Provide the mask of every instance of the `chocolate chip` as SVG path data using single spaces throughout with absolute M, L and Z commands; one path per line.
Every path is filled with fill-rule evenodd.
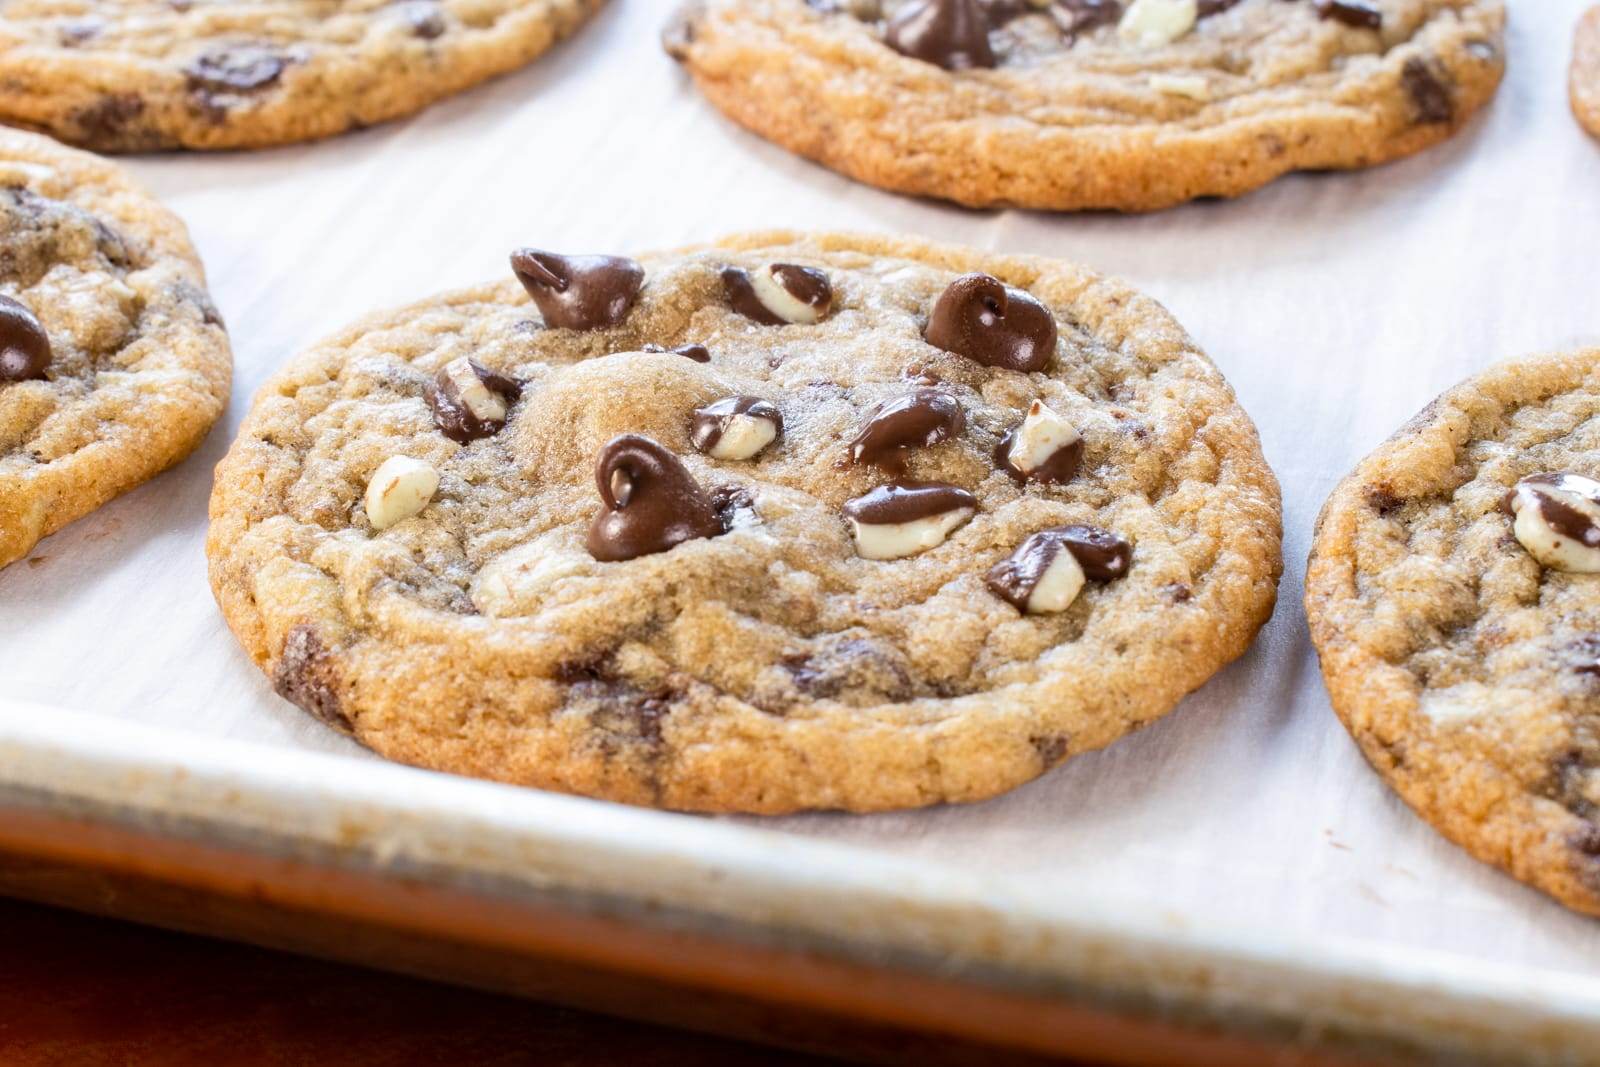
M 895 481 L 875 488 L 863 495 L 847 501 L 842 510 L 847 517 L 868 525 L 898 525 L 965 508 L 977 509 L 977 500 L 969 491 L 948 483 L 938 482 Z
M 436 0 L 405 0 L 403 7 L 403 15 L 413 35 L 424 40 L 433 40 L 443 35 L 447 28 L 447 22 Z
M 1401 74 L 1401 81 L 1410 101 L 1413 121 L 1419 124 L 1447 123 L 1453 120 L 1455 111 L 1451 90 L 1429 63 L 1421 57 L 1414 56 L 1405 61 Z
M 1332 19 L 1353 27 L 1377 29 L 1382 26 L 1382 15 L 1380 9 L 1369 0 L 1315 0 L 1314 6 L 1317 13 L 1322 19 Z
M 1387 517 L 1403 505 L 1404 501 L 1399 497 L 1386 485 L 1369 487 L 1365 495 L 1367 503 L 1380 517 Z
M 1590 633 L 1575 639 L 1567 646 L 1565 658 L 1570 665 L 1571 670 L 1578 674 L 1596 677 L 1600 677 L 1600 634 Z
M 690 441 L 698 451 L 722 459 L 748 459 L 762 451 L 782 434 L 783 418 L 778 408 L 768 400 L 756 396 L 740 395 L 724 398 L 695 411 L 691 424 Z M 728 433 L 740 417 L 766 424 L 771 429 L 754 436 L 740 435 L 738 441 Z
M 1018 442 L 1024 439 L 1024 431 L 1034 424 L 1029 421 L 1047 415 L 1054 420 L 1058 418 L 1037 400 L 1030 405 L 1029 416 L 1002 437 L 996 447 L 994 455 L 995 464 L 1017 482 L 1035 481 L 1048 484 L 1062 484 L 1074 479 L 1080 467 L 1084 448 L 1083 440 L 1074 432 L 1071 439 L 1057 447 L 1035 465 L 1029 465 L 1016 454 Z
M 425 388 L 425 399 L 437 428 L 448 438 L 462 444 L 490 436 L 500 431 L 506 424 L 506 408 L 521 396 L 522 386 L 516 379 L 500 374 L 467 357 L 461 357 L 445 365 Z
M 763 325 L 811 324 L 826 316 L 831 307 L 832 289 L 827 274 L 819 269 L 792 264 L 770 264 L 753 273 L 737 267 L 725 267 L 721 272 L 725 295 L 730 307 L 741 315 Z
M 547 325 L 552 327 L 585 330 L 614 326 L 626 317 L 643 286 L 644 274 L 642 266 L 632 259 L 605 255 L 584 255 L 568 256 L 525 247 L 513 253 L 511 263 L 514 272 L 540 310 Z
M 951 70 L 995 67 L 996 59 L 989 40 L 990 20 L 978 0 L 914 0 L 901 7 L 891 19 L 885 30 L 885 42 L 898 53 Z
M 701 344 L 691 343 L 681 345 L 671 349 L 654 343 L 643 345 L 641 351 L 655 353 L 671 352 L 700 363 L 708 363 L 711 359 L 711 355 L 707 347 Z
M 1070 38 L 1100 26 L 1117 22 L 1122 14 L 1122 4 L 1116 0 L 1057 0 L 1049 9 L 1049 13 L 1063 34 Z
M 904 470 L 909 449 L 932 447 L 961 433 L 966 425 L 965 411 L 955 396 L 940 389 L 924 388 L 880 404 L 874 408 L 849 446 L 851 462 L 873 464 L 897 472 Z
M 278 81 L 289 62 L 283 55 L 262 46 L 240 45 L 217 49 L 203 54 L 191 62 L 185 69 L 190 89 L 215 93 L 247 93 L 267 87 Z
M 690 539 L 716 537 L 727 531 L 713 503 L 678 458 L 654 440 L 633 433 L 614 438 L 601 449 L 594 472 L 604 507 L 591 524 L 586 543 L 589 552 L 598 561 L 619 561 L 664 551 Z
M 144 98 L 132 93 L 112 93 L 96 99 L 93 103 L 71 112 L 70 120 L 86 139 L 101 144 L 108 142 L 123 143 L 129 127 L 146 110 Z
M 1238 4 L 1241 0 L 1198 0 L 1197 7 L 1197 17 L 1202 18 L 1220 13 Z
M 858 694 L 874 702 L 908 700 L 915 692 L 907 662 L 898 650 L 858 631 L 824 636 L 817 639 L 817 648 L 785 657 L 781 663 L 798 690 L 813 698 L 830 699 L 849 694 Z
M 1030 743 L 1038 755 L 1044 767 L 1049 768 L 1060 762 L 1067 755 L 1070 748 L 1069 738 L 1063 735 L 1030 736 Z
M 278 694 L 333 728 L 349 733 L 353 732 L 353 722 L 343 709 L 339 693 L 340 684 L 335 661 L 314 627 L 309 624 L 297 624 L 289 630 L 273 675 L 274 689 Z
M 1178 604 L 1189 602 L 1192 598 L 1192 589 L 1185 583 L 1171 583 L 1163 587 L 1163 590 L 1171 601 Z
M 986 584 L 993 593 L 1021 611 L 1063 611 L 1076 596 L 1081 580 L 1076 578 L 1061 602 L 1040 609 L 1034 601 L 1034 595 L 1062 552 L 1070 553 L 1085 578 L 1103 582 L 1122 577 L 1127 571 L 1131 556 L 1131 546 L 1120 536 L 1098 527 L 1076 524 L 1042 530 L 1030 536 L 1009 556 L 992 567 L 985 577 Z
M 51 347 L 48 334 L 32 311 L 23 304 L 11 298 L 0 296 L 0 382 L 13 382 L 44 379 L 52 357 Z
M 974 273 L 958 277 L 937 300 L 925 331 L 925 339 L 932 345 L 988 366 L 1028 372 L 1044 370 L 1054 354 L 1058 330 L 1050 311 L 1029 293 L 1006 286 L 988 274 Z

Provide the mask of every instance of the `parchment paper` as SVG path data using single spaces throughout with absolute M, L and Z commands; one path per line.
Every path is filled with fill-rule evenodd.
M 1311 526 L 1323 498 L 1350 466 L 1441 390 L 1497 359 L 1600 340 L 1600 146 L 1584 137 L 1566 109 L 1565 67 L 1580 0 L 1515 0 L 1508 79 L 1494 105 L 1456 140 L 1409 161 L 1362 173 L 1291 177 L 1234 203 L 1204 203 L 1145 217 L 977 213 L 896 197 L 836 177 L 734 128 L 700 100 L 655 42 L 668 0 L 615 0 L 582 34 L 529 69 L 400 123 L 309 146 L 231 156 L 169 156 L 134 160 L 131 168 L 188 221 L 233 337 L 238 371 L 229 415 L 192 460 L 39 545 L 32 558 L 0 572 L 0 682 L 4 695 L 258 742 L 373 758 L 277 698 L 228 633 L 206 587 L 202 546 L 211 473 L 263 378 L 304 345 L 368 311 L 504 274 L 508 250 L 526 242 L 569 251 L 639 251 L 770 226 L 900 231 L 994 249 L 1065 256 L 1125 277 L 1169 306 L 1226 373 L 1257 422 L 1285 493 L 1286 566 L 1277 613 L 1250 653 L 1154 727 L 990 803 L 897 815 L 745 821 L 1018 879 L 1063 895 L 1107 895 L 1143 903 L 1186 924 L 1389 942 L 1594 976 L 1600 969 L 1600 928 L 1465 856 L 1410 814 L 1367 767 L 1327 706 L 1299 602 Z

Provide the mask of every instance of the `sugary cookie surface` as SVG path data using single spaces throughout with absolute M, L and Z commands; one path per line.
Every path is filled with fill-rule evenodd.
M 252 147 L 326 136 L 408 114 L 433 101 L 524 64 L 581 24 L 604 0 L 89 0 L 13 0 L 0 7 L 0 120 L 43 128 L 62 140 L 105 152 Z
M 1356 469 L 1331 497 L 1320 521 L 1307 580 L 1307 611 L 1335 708 L 1369 759 L 1413 807 L 1454 842 L 1581 910 L 1600 913 L 1600 573 L 1600 378 L 1600 351 L 1503 364 L 1443 395 Z
M 0 567 L 25 555 L 38 540 L 189 454 L 223 410 L 230 380 L 231 356 L 221 320 L 206 291 L 203 273 L 181 223 L 106 161 L 26 133 L 0 130 Z
M 1037 208 L 1151 210 L 1202 196 L 1236 196 L 1291 170 L 1362 167 L 1409 154 L 1446 138 L 1491 97 L 1503 73 L 1504 8 L 1498 0 L 792 0 L 687 0 L 663 40 L 715 105 L 747 128 L 854 178 L 901 192 L 938 196 L 975 206 L 1008 203 Z
M 1158 304 L 1074 265 L 880 239 L 770 234 L 638 260 L 517 253 L 517 278 L 373 317 L 298 357 L 263 390 L 217 476 L 209 544 L 214 588 L 232 627 L 284 696 L 391 758 L 494 778 L 673 808 L 770 812 L 809 808 L 877 809 L 992 796 L 1159 716 L 1244 648 L 1271 610 L 1279 568 L 1279 495 L 1251 424 L 1218 372 Z

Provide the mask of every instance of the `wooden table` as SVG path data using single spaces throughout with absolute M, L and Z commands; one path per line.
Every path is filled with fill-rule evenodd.
M 371 1067 L 427 1064 L 496 1065 L 535 1063 L 545 1067 L 595 1067 L 619 1065 L 738 1067 L 821 1067 L 823 1060 L 281 954 L 0 899 L 0 1062 L 9 1067 L 143 1067 L 147 1065 L 314 1065 L 318 1067 Z

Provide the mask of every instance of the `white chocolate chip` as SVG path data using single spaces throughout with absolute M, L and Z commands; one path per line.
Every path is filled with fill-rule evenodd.
M 497 422 L 505 420 L 508 411 L 504 398 L 488 388 L 473 368 L 468 357 L 463 356 L 450 361 L 444 368 L 444 372 L 455 388 L 461 403 L 480 422 Z
M 439 484 L 439 474 L 427 463 L 398 454 L 385 460 L 374 473 L 369 481 L 365 495 L 365 510 L 371 525 L 378 530 L 384 530 L 407 518 L 420 513 L 430 502 Z
M 1152 89 L 1163 94 L 1178 96 L 1201 102 L 1208 102 L 1211 97 L 1209 86 L 1205 78 L 1200 75 L 1175 75 L 1158 73 L 1149 76 L 1149 84 Z
M 1076 599 L 1085 584 L 1085 574 L 1073 553 L 1063 546 L 1057 552 L 1037 581 L 1026 602 L 1026 611 L 1031 614 L 1059 613 L 1066 610 Z
M 1197 0 L 1134 0 L 1123 15 L 1118 26 L 1119 37 L 1126 42 L 1148 48 L 1170 44 L 1187 34 L 1194 26 L 1198 18 Z
M 723 423 L 720 436 L 707 454 L 714 459 L 725 460 L 746 460 L 755 456 L 773 442 L 777 435 L 777 428 L 771 419 L 743 414 L 736 414 L 726 418 Z
M 1600 536 L 1600 502 L 1595 499 L 1600 490 L 1590 479 L 1564 474 L 1555 483 L 1520 481 L 1513 491 L 1510 504 L 1514 515 L 1513 534 L 1533 558 L 1546 567 L 1574 573 L 1600 573 L 1600 545 L 1588 544 L 1571 536 L 1552 525 L 1541 504 L 1542 496 L 1586 518 Z
M 1040 468 L 1060 450 L 1076 443 L 1080 438 L 1075 428 L 1041 401 L 1035 400 L 1017 431 L 1007 457 L 1011 466 L 1024 475 Z
M 870 560 L 892 560 L 914 555 L 939 545 L 956 529 L 969 520 L 975 512 L 972 508 L 962 507 L 904 523 L 882 524 L 866 523 L 850 518 L 858 555 Z
M 483 615 L 491 617 L 509 617 L 528 614 L 551 590 L 559 580 L 586 573 L 592 562 L 546 536 L 506 552 L 486 563 L 473 582 L 471 597 L 474 605 Z
M 773 314 L 789 323 L 813 324 L 821 320 L 822 311 L 793 296 L 776 276 L 770 265 L 750 272 L 751 286 L 758 300 Z

